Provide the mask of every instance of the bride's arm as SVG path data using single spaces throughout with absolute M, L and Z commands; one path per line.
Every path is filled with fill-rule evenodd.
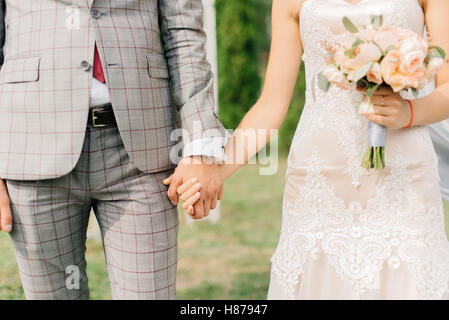
M 270 55 L 263 90 L 261 95 L 257 102 L 244 117 L 239 126 L 225 148 L 227 162 L 222 167 L 222 175 L 224 179 L 228 177 L 266 145 L 270 137 L 270 129 L 279 129 L 288 110 L 298 75 L 301 62 L 302 46 L 300 35 L 299 14 L 303 1 L 291 0 L 274 0 L 272 10 L 272 37 Z M 263 139 L 257 140 L 258 133 L 261 129 L 263 133 Z M 245 141 L 244 145 L 240 141 Z
M 443 69 L 439 74 L 436 81 L 436 90 L 428 96 L 414 101 L 415 117 L 415 125 L 425 125 L 441 121 L 449 117 L 449 59 L 447 59 Z M 449 58 L 449 1 L 445 0 L 423 0 L 426 19 L 426 24 L 431 43 L 443 47 Z

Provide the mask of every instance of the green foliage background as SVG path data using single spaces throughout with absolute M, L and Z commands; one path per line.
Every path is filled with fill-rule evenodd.
M 264 75 L 269 55 L 271 20 L 271 0 L 216 0 L 218 45 L 218 83 L 219 91 L 220 119 L 227 129 L 235 129 L 246 113 L 257 100 L 262 88 Z M 290 108 L 284 123 L 280 130 L 279 141 L 279 148 L 282 153 L 287 153 L 303 108 L 305 87 L 304 80 L 304 71 L 302 67 Z

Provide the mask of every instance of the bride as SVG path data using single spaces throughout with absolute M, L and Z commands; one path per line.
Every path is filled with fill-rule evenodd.
M 341 23 L 343 15 L 360 25 L 368 21 L 370 15 L 384 15 L 384 24 L 401 26 L 422 35 L 426 26 L 432 41 L 449 52 L 449 0 L 273 0 L 273 39 L 265 84 L 261 97 L 244 118 L 225 151 L 229 159 L 241 153 L 236 142 L 252 129 L 279 129 L 291 100 L 301 61 L 305 62 L 307 87 L 305 108 L 290 149 L 283 207 L 283 220 L 280 240 L 272 259 L 271 280 L 268 295 L 268 299 L 449 299 L 449 245 L 444 230 L 444 216 L 437 169 L 437 160 L 426 125 L 449 118 L 449 64 L 445 62 L 445 67 L 436 80 L 436 89 L 429 95 L 412 101 L 413 110 L 413 126 L 408 128 L 412 115 L 409 103 L 389 89 L 383 89 L 374 95 L 375 114 L 358 115 L 357 109 L 364 96 L 355 88 L 342 90 L 334 86 L 326 93 L 317 88 L 312 78 L 325 67 L 325 55 L 328 49 L 338 44 L 339 38 L 346 32 Z M 368 119 L 389 128 L 386 145 L 387 153 L 387 169 L 380 171 L 367 171 L 361 167 L 360 161 L 366 147 Z M 241 164 L 232 161 L 220 167 L 223 178 L 230 176 Z M 245 161 L 261 148 L 261 143 L 249 141 L 245 146 Z M 188 200 L 185 209 L 189 209 L 192 202 Z M 186 194 L 191 186 L 183 187 Z

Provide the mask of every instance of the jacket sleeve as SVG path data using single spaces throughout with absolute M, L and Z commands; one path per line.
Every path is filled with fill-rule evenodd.
M 202 0 L 158 0 L 159 12 L 159 22 L 164 52 L 168 62 L 168 66 L 173 89 L 174 102 L 183 128 L 188 137 L 184 136 L 184 143 L 194 140 L 209 138 L 222 138 L 221 144 L 224 145 L 225 137 L 225 131 L 215 112 L 213 75 L 210 65 L 206 59 L 205 45 L 206 37 L 202 25 L 203 13 Z
M 4 0 L 0 0 L 0 69 L 2 65 L 4 60 L 4 56 L 3 49 L 5 42 L 6 32 L 5 17 L 6 9 L 6 5 Z

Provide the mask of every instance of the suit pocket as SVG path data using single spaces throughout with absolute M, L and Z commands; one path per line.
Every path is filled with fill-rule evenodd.
M 13 83 L 35 82 L 39 80 L 39 73 L 40 57 L 28 57 L 26 58 L 20 58 L 8 60 L 5 60 L 0 72 L 0 84 Z
M 147 59 L 147 67 L 148 73 L 151 78 L 164 79 L 169 79 L 169 75 L 168 71 L 167 64 L 165 57 L 162 55 L 152 54 L 148 54 L 146 55 Z

